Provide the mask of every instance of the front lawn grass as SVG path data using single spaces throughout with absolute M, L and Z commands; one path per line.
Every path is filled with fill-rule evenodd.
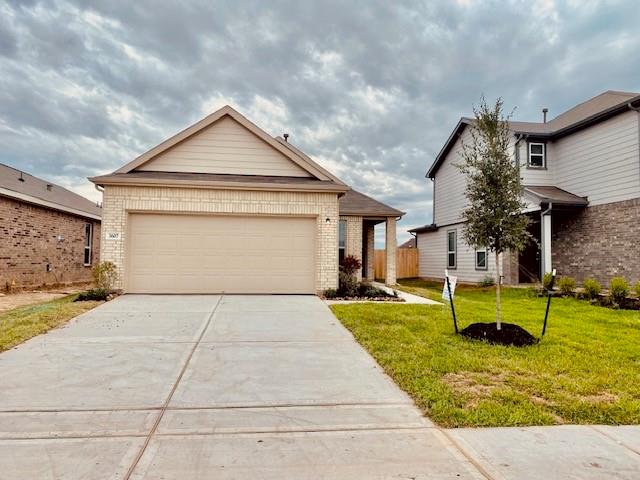
M 61 325 L 72 318 L 93 308 L 103 302 L 90 301 L 84 302 L 73 302 L 78 295 L 71 295 L 60 299 L 21 307 L 0 313 L 0 352 L 8 349 L 44 332 Z
M 490 345 L 483 342 L 467 340 L 454 334 L 449 306 L 355 304 L 330 306 L 334 313 L 388 373 L 415 401 L 432 420 L 445 427 L 546 425 L 567 423 L 582 424 L 640 424 L 640 312 L 608 309 L 570 298 L 553 298 L 546 335 L 540 344 L 523 348 Z M 538 338 L 541 331 L 546 299 L 537 297 L 530 289 L 504 288 L 503 293 L 503 321 L 520 324 Z M 495 287 L 485 288 L 458 286 L 455 299 L 460 329 L 477 321 L 490 322 L 495 320 Z M 439 300 L 443 285 L 419 280 L 401 281 L 401 290 Z

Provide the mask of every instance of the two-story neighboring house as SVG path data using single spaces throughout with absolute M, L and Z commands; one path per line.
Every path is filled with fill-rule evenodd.
M 607 91 L 561 114 L 547 122 L 545 109 L 543 123 L 510 121 L 513 159 L 520 165 L 524 199 L 527 205 L 524 213 L 532 217 L 531 232 L 537 241 L 519 253 L 504 254 L 501 259 L 501 275 L 505 284 L 537 282 L 544 273 L 556 268 L 559 275 L 572 276 L 579 281 L 592 277 L 605 284 L 614 276 L 622 276 L 632 283 L 640 280 L 640 93 Z M 473 119 L 462 117 L 426 175 L 434 183 L 433 224 L 409 230 L 416 235 L 420 256 L 419 276 L 427 278 L 443 278 L 445 268 L 453 270 L 461 282 L 477 282 L 488 276 L 496 277 L 495 260 L 490 252 L 470 248 L 463 240 L 462 213 L 466 204 L 465 190 L 466 179 L 456 166 L 461 160 L 462 142 L 471 142 L 469 128 Z

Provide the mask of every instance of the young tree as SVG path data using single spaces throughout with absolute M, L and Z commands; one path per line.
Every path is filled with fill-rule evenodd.
M 503 115 L 503 101 L 499 98 L 491 108 L 482 96 L 479 107 L 474 107 L 475 120 L 470 127 L 471 143 L 463 143 L 461 157 L 462 161 L 457 167 L 466 175 L 467 183 L 465 194 L 468 201 L 468 206 L 463 213 L 464 226 L 463 237 L 468 244 L 475 248 L 485 248 L 495 254 L 496 274 L 496 316 L 497 330 L 501 329 L 500 271 L 499 267 L 500 255 L 507 250 L 521 251 L 532 238 L 527 229 L 530 219 L 521 213 L 525 207 L 521 194 L 521 187 L 519 167 L 509 153 L 510 136 L 509 129 L 509 117 Z

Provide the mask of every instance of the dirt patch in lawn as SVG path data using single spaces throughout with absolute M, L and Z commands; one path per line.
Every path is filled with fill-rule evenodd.
M 498 388 L 504 387 L 506 376 L 502 374 L 491 375 L 486 373 L 470 372 L 458 372 L 456 373 L 448 373 L 443 376 L 443 380 L 455 393 L 463 395 L 468 399 L 466 405 L 467 408 L 472 408 L 476 406 L 479 400 L 490 397 L 494 391 Z
M 20 307 L 28 305 L 46 302 L 58 299 L 74 293 L 80 292 L 83 288 L 79 287 L 68 287 L 70 288 L 42 291 L 26 291 L 8 294 L 0 294 L 0 312 L 8 311 Z
M 479 340 L 494 344 L 507 345 L 520 347 L 525 346 L 529 346 L 537 343 L 537 339 L 524 329 L 518 325 L 507 323 L 502 323 L 499 331 L 497 325 L 494 321 L 493 323 L 474 323 L 460 331 L 460 335 L 470 339 Z
M 611 404 L 615 403 L 619 400 L 618 396 L 609 392 L 604 391 L 594 395 L 580 396 L 580 399 L 583 401 L 591 404 L 596 403 L 604 403 Z

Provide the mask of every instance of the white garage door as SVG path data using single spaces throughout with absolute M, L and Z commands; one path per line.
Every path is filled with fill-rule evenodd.
M 218 216 L 155 214 L 130 214 L 129 242 L 127 247 L 126 292 L 135 293 L 315 293 L 315 254 L 316 220 L 311 218 Z

